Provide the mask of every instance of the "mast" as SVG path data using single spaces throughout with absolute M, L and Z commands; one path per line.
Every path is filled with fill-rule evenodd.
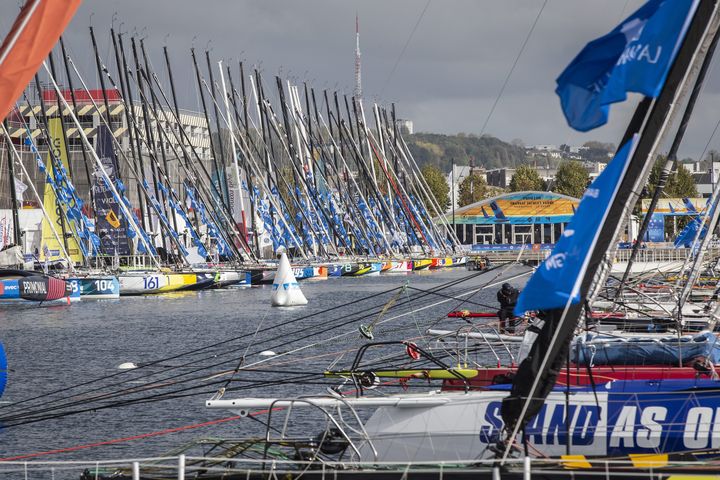
M 45 127 L 39 126 L 39 128 L 47 140 L 48 150 L 52 164 L 57 164 L 60 160 L 56 158 L 54 149 L 51 145 L 52 141 L 46 107 L 44 100 L 42 87 L 37 72 L 35 75 L 35 82 L 38 93 L 41 110 L 41 123 Z M 58 217 L 61 229 L 63 243 L 65 250 L 69 252 L 68 235 L 64 215 L 60 214 Z M 63 212 L 63 210 L 57 195 L 55 195 L 55 204 L 58 212 Z M 29 100 L 27 105 L 30 105 Z
M 227 165 L 225 157 L 225 151 L 219 117 L 219 110 L 217 105 L 213 100 L 213 110 L 218 133 L 219 159 L 214 156 L 214 162 L 218 184 L 223 195 L 220 200 L 229 208 L 230 204 L 229 199 L 229 195 L 225 172 Z M 215 85 L 209 51 L 207 49 L 205 52 L 210 84 L 210 93 L 211 99 L 217 99 Z M 243 235 L 246 234 L 243 227 Z M 223 166 L 220 169 L 219 165 Z
M 208 130 L 208 133 L 212 158 L 212 164 L 217 173 L 218 170 L 217 159 L 218 155 L 215 143 L 213 139 L 210 120 L 208 113 L 207 106 L 202 85 L 202 81 L 200 71 L 198 66 L 194 48 L 191 48 L 191 56 L 196 76 L 196 80 L 204 115 Z M 225 204 L 224 197 L 224 191 L 222 185 L 219 185 L 218 191 L 220 196 L 219 196 L 221 203 Z M 211 175 L 210 179 L 213 184 L 216 184 Z M 176 112 L 176 115 L 179 119 L 179 112 Z M 219 178 L 219 172 L 218 175 L 218 180 Z
M 60 43 L 64 67 L 68 82 L 73 110 L 77 112 L 77 104 L 72 77 L 70 71 L 65 47 L 62 35 L 60 38 Z M 82 156 L 84 169 L 88 186 L 89 196 L 93 211 L 94 213 L 96 207 L 93 188 L 92 187 L 92 179 L 86 150 L 82 145 L 80 149 Z
M 7 144 L 10 140 L 6 139 L 5 141 L 7 150 L 7 160 L 8 160 L 11 206 L 13 226 L 13 240 L 15 245 L 22 248 L 21 241 L 21 236 L 18 211 L 20 207 L 17 196 L 15 182 L 14 159 L 12 155 L 11 146 Z M 8 123 L 7 118 L 4 118 L 3 123 L 5 130 L 8 130 Z
M 359 20 L 357 12 L 356 15 L 356 38 L 355 61 L 355 86 L 354 97 L 359 100 L 362 98 L 361 75 L 361 60 L 360 45 L 359 24 Z
M 132 128 L 132 122 L 136 120 L 132 90 L 128 76 L 129 67 L 126 58 L 122 36 L 118 34 L 118 42 L 122 67 L 118 72 L 121 82 L 121 86 L 124 84 L 126 88 L 122 93 L 125 104 L 126 115 L 128 116 L 128 129 Z M 146 215 L 147 210 L 142 193 L 141 179 L 136 177 L 136 190 L 138 198 L 138 204 L 140 211 L 140 219 L 143 230 L 148 231 Z M 142 153 L 141 142 L 139 136 L 140 132 L 136 131 L 134 137 L 137 156 L 133 156 L 135 160 L 135 171 L 140 173 L 141 178 L 145 179 L 144 163 Z M 132 145 L 130 147 L 132 151 Z
M 150 96 L 151 103 L 149 107 L 153 111 L 153 116 L 156 120 L 156 127 L 159 136 L 158 141 L 160 148 L 162 162 L 165 175 L 169 177 L 170 174 L 168 164 L 167 156 L 165 147 L 165 143 L 162 138 L 162 134 L 160 133 L 161 127 L 159 123 L 159 117 L 157 113 L 157 103 L 154 94 Z M 150 68 L 148 56 L 145 49 L 144 40 L 140 40 L 140 47 L 144 61 L 145 69 L 145 79 L 148 89 L 152 90 L 153 86 L 149 79 L 150 75 L 153 73 Z M 161 204 L 165 215 L 168 216 L 166 205 L 168 199 L 164 189 L 161 193 L 162 200 Z M 171 217 L 172 226 L 175 232 L 178 232 L 177 221 L 174 211 Z M 156 193 L 158 187 L 156 178 Z
M 240 60 L 239 67 L 242 95 L 242 122 L 237 106 L 237 93 L 234 84 L 229 64 L 227 67 L 227 72 L 232 94 L 232 101 L 236 122 L 238 125 L 238 135 L 240 135 L 240 125 L 244 125 L 244 132 L 247 144 L 250 142 L 249 120 L 243 63 Z M 246 155 L 243 161 L 243 168 L 249 192 L 250 202 L 250 215 L 256 256 L 260 258 L 261 254 L 258 231 L 256 223 L 256 207 L 252 199 L 253 192 L 255 187 L 249 167 L 249 160 Z
M 716 0 L 701 0 L 659 95 L 654 101 L 648 96 L 641 101 L 625 133 L 620 149 L 627 146 L 629 140 L 639 133 L 640 137 L 624 168 L 624 172 L 615 188 L 615 193 L 591 245 L 575 285 L 580 299 L 578 303 L 571 303 L 572 294 L 563 308 L 556 308 L 546 312 L 543 327 L 532 347 L 527 359 L 521 363 L 513 382 L 510 396 L 504 399 L 501 412 L 508 434 L 502 456 L 503 462 L 507 457 L 517 434 L 540 409 L 555 383 L 557 375 L 568 356 L 571 338 L 585 306 L 585 301 L 592 300 L 594 291 L 603 286 L 609 270 L 606 258 L 622 228 L 626 213 L 635 203 L 639 195 L 638 186 L 644 185 L 651 169 L 649 158 L 653 157 L 665 130 L 669 126 L 674 109 L 689 80 L 691 67 L 704 57 L 705 52 L 700 46 L 710 33 L 715 34 L 718 21 Z
M 226 111 L 228 126 L 230 133 L 231 145 L 233 157 L 234 168 L 237 187 L 238 200 L 240 205 L 241 213 L 241 233 L 244 237 L 246 242 L 248 241 L 247 227 L 246 220 L 241 179 L 238 162 L 237 151 L 237 147 L 235 144 L 235 139 L 233 121 L 233 115 L 231 115 L 224 73 L 223 70 L 222 61 L 218 61 L 218 65 L 223 93 L 224 104 Z M 218 130 L 220 130 L 219 123 L 218 121 Z
M 638 233 L 637 241 L 633 246 L 626 268 L 617 291 L 621 292 L 628 279 L 633 264 L 636 258 L 644 237 L 649 227 L 650 221 L 672 171 L 678 170 L 677 152 L 682 141 L 694 109 L 695 104 L 703 85 L 705 77 L 712 60 L 719 36 L 715 35 L 713 38 L 699 71 L 692 90 L 687 102 L 679 127 L 667 156 L 666 162 L 659 176 L 658 181 L 645 216 Z M 692 287 L 691 282 L 686 282 L 686 286 Z M 711 230 L 707 234 L 712 235 Z
M 157 182 L 158 179 L 155 158 L 156 141 L 152 129 L 152 120 L 149 114 L 148 104 L 144 100 L 145 96 L 139 59 L 135 37 L 131 37 L 131 47 L 135 66 L 136 78 L 136 86 L 140 99 L 141 108 L 145 133 L 146 145 L 149 161 L 150 172 L 152 176 L 153 190 L 156 199 L 160 197 Z M 160 218 L 157 218 L 159 229 L 158 233 L 153 231 L 153 234 L 160 234 L 162 246 L 165 251 L 166 257 L 166 261 L 169 260 L 166 238 L 162 233 L 162 222 Z M 154 231 L 154 226 L 152 220 L 153 209 L 148 208 L 148 218 L 150 222 L 150 226 Z M 142 182 L 146 182 L 147 178 L 141 163 L 141 174 L 143 177 Z M 156 129 L 161 129 L 159 122 L 156 121 Z M 159 217 L 158 211 L 154 216 Z M 153 200 L 150 200 L 151 205 Z

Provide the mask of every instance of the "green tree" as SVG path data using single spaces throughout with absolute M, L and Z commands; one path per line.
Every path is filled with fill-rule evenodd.
M 477 202 L 488 197 L 489 189 L 485 178 L 476 173 L 467 176 L 460 184 L 458 188 L 458 205 L 461 207 Z
M 424 178 L 427 183 L 432 194 L 442 210 L 445 211 L 449 206 L 449 187 L 447 182 L 445 176 L 439 168 L 434 165 L 429 164 L 422 167 L 421 171 Z
M 528 165 L 523 165 L 518 167 L 511 179 L 509 186 L 510 191 L 516 192 L 519 191 L 539 191 L 544 190 L 545 187 L 542 179 L 534 168 Z
M 663 192 L 664 197 L 674 198 L 697 197 L 697 191 L 694 179 L 691 173 L 679 162 L 676 171 L 670 174 Z M 659 180 L 661 172 L 666 164 L 666 156 L 659 156 L 651 171 L 648 183 L 648 192 L 649 196 L 653 195 Z
M 588 184 L 589 179 L 589 175 L 587 171 L 580 162 L 574 161 L 568 161 L 560 164 L 555 177 L 554 191 L 566 195 L 577 198 L 581 198 Z

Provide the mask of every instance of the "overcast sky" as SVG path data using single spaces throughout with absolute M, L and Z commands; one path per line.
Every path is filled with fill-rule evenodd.
M 276 73 L 311 82 L 317 89 L 330 88 L 352 94 L 354 79 L 355 15 L 357 11 L 360 21 L 364 101 L 396 102 L 399 116 L 413 120 L 416 131 L 447 133 L 481 133 L 487 117 L 532 25 L 540 12 L 539 20 L 484 131 L 507 141 L 518 138 L 529 144 L 580 144 L 590 139 L 618 143 L 635 103 L 631 101 L 613 107 L 609 125 L 588 133 L 573 132 L 564 121 L 555 92 L 555 78 L 587 42 L 607 32 L 642 3 L 637 0 L 549 0 L 540 14 L 545 0 L 407 0 L 372 0 L 352 1 L 330 0 L 85 0 L 65 35 L 77 63 L 94 83 L 94 69 L 89 48 L 88 26 L 91 21 L 98 35 L 102 55 L 111 63 L 109 31 L 115 12 L 115 26 L 125 32 L 146 36 L 146 45 L 152 53 L 155 69 L 162 71 L 161 46 L 169 46 L 183 106 L 200 109 L 188 52 L 192 44 L 201 52 L 210 47 L 213 58 L 229 60 L 237 71 L 238 59 L 260 67 L 268 84 Z M 713 69 L 680 154 L 698 156 L 704 149 L 718 120 L 719 74 Z M 1 0 L 0 28 L 4 36 L 13 19 L 18 0 Z M 718 148 L 720 142 L 713 139 L 709 148 Z

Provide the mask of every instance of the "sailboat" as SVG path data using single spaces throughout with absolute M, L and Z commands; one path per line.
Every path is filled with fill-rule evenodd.
M 229 410 L 242 417 L 257 409 L 322 410 L 329 428 L 318 436 L 319 450 L 329 456 L 339 451 L 346 470 L 355 464 L 364 469 L 387 462 L 467 465 L 467 461 L 492 460 L 493 478 L 501 478 L 499 467 L 517 468 L 516 457 L 529 469 L 531 458 L 555 458 L 555 465 L 576 475 L 597 467 L 609 474 L 624 467 L 660 470 L 669 467 L 674 455 L 696 460 L 713 453 L 720 444 L 717 416 L 720 411 L 720 382 L 711 367 L 704 373 L 701 367 L 636 368 L 617 374 L 618 367 L 595 370 L 586 357 L 576 361 L 587 364 L 587 376 L 570 373 L 571 342 L 586 305 L 604 283 L 610 270 L 606 255 L 613 248 L 628 209 L 632 207 L 647 176 L 662 134 L 683 90 L 690 84 L 689 73 L 705 57 L 720 25 L 717 2 L 701 0 L 696 2 L 649 1 L 608 35 L 588 45 L 558 81 L 560 97 L 572 127 L 588 130 L 607 121 L 609 104 L 625 99 L 625 89 L 645 93 L 613 160 L 586 191 L 575 216 L 560 241 L 523 290 L 516 312 L 539 311 L 537 325 L 525 333 L 524 351 L 512 376 L 491 380 L 483 389 L 471 390 L 470 381 L 480 371 L 446 364 L 412 342 L 369 342 L 358 351 L 350 369 L 327 374 L 347 381 L 354 388 L 344 396 L 337 388 L 324 395 L 295 398 L 256 398 L 208 399 L 207 408 Z M 392 347 L 435 366 L 413 370 L 362 369 L 362 357 L 370 347 Z M 387 379 L 407 381 L 453 380 L 456 389 L 420 394 L 369 394 Z M 663 43 L 663 61 L 648 67 L 639 57 L 621 57 L 623 53 L 653 42 Z M 575 73 L 590 71 L 603 81 L 586 91 L 567 80 Z M 715 360 L 715 335 L 701 334 L 708 349 L 703 353 Z M 371 409 L 370 419 L 361 423 L 355 411 Z M 590 345 L 575 343 L 575 352 L 589 352 Z M 268 433 L 266 449 L 278 445 Z M 351 425 L 349 419 L 357 419 L 361 426 Z M 443 477 L 454 474 L 443 467 Z M 611 458 L 619 467 L 608 464 Z M 674 344 L 681 351 L 681 341 Z

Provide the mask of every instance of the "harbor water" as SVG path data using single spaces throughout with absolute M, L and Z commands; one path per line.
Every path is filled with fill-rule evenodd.
M 244 356 L 243 366 L 264 359 L 258 352 L 268 350 L 283 354 L 313 343 L 317 344 L 267 363 L 267 372 L 234 377 L 252 378 L 237 393 L 229 390 L 238 383 L 229 384 L 225 398 L 236 396 L 292 396 L 311 393 L 325 393 L 326 385 L 310 382 L 279 383 L 301 372 L 320 372 L 329 367 L 349 368 L 357 347 L 367 342 L 358 332 L 359 324 L 374 324 L 375 341 L 418 339 L 429 326 L 440 328 L 449 323 L 446 313 L 459 308 L 486 312 L 498 308 L 495 296 L 498 287 L 493 285 L 512 272 L 478 274 L 459 268 L 400 275 L 349 277 L 301 282 L 301 287 L 310 302 L 306 307 L 270 308 L 271 286 L 199 291 L 101 301 L 83 301 L 66 306 L 0 306 L 1 337 L 7 351 L 10 369 L 8 386 L 0 404 L 0 417 L 9 422 L 0 431 L 0 459 L 62 449 L 62 453 L 40 455 L 27 460 L 103 459 L 158 456 L 197 438 L 235 438 L 264 433 L 265 427 L 251 419 L 234 420 L 195 428 L 180 429 L 232 416 L 231 412 L 205 409 L 204 403 L 222 384 L 214 382 L 214 374 L 234 368 Z M 140 374 L 148 369 L 163 377 L 167 385 L 138 394 L 116 397 L 109 394 L 147 386 L 151 379 Z M 174 398 L 160 400 L 155 397 L 123 406 L 116 402 L 173 391 Z M 129 371 L 118 370 L 120 364 L 131 362 L 141 365 L 167 358 L 155 366 Z M 363 312 L 376 312 L 389 302 L 394 302 L 401 317 L 393 321 L 395 309 L 361 318 Z M 488 284 L 492 285 L 472 295 L 467 303 L 457 299 L 466 292 Z M 182 354 L 211 345 L 201 356 L 187 356 Z M 110 377 L 82 388 L 67 388 L 104 377 Z M 42 419 L 37 416 L 45 408 L 55 406 L 62 402 L 64 408 L 46 411 Z M 455 283 L 431 295 L 427 291 L 449 283 Z M 187 375 L 181 379 L 194 378 L 194 382 L 180 383 L 174 375 Z M 264 378 L 267 384 L 256 386 L 252 383 Z M 512 282 L 521 287 L 526 276 Z M 188 372 L 198 365 L 205 368 L 195 373 Z M 24 420 L 17 415 L 33 413 Z M 515 266 L 515 273 L 528 271 Z M 180 391 L 186 384 L 193 388 Z M 208 367 L 217 359 L 217 367 Z

